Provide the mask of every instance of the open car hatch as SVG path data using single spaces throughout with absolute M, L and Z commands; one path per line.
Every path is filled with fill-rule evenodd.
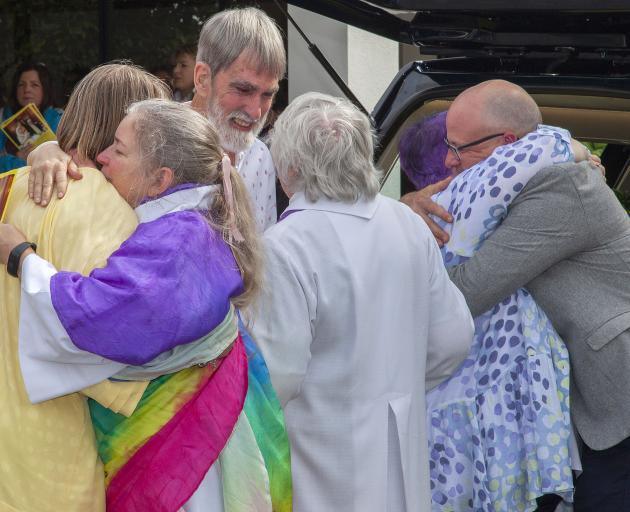
M 292 4 L 388 38 L 420 47 L 423 53 L 442 56 L 519 55 L 564 52 L 570 54 L 603 58 L 630 59 L 630 3 L 626 0 L 562 0 L 530 0 L 521 3 L 503 0 L 374 0 L 370 2 L 359 0 L 288 0 Z

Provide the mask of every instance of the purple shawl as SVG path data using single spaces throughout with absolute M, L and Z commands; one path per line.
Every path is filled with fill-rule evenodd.
M 69 272 L 59 272 L 52 277 L 50 285 L 53 305 L 61 322 L 75 345 L 80 349 L 129 365 L 144 365 L 159 354 L 176 346 L 194 341 L 207 334 L 223 321 L 230 307 L 230 298 L 242 293 L 243 284 L 237 264 L 229 247 L 218 233 L 214 231 L 200 213 L 193 211 L 181 211 L 167 214 L 153 221 L 140 224 L 135 231 L 108 260 L 106 267 L 93 270 L 88 277 Z

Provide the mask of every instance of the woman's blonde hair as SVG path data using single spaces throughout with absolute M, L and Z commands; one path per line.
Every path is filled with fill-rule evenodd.
M 75 148 L 80 158 L 95 161 L 98 154 L 113 143 L 116 129 L 124 117 L 128 106 L 133 102 L 155 98 L 171 98 L 171 92 L 161 80 L 139 67 L 127 62 L 103 64 L 90 72 L 75 86 L 58 127 L 57 136 L 61 150 L 68 151 Z
M 236 307 L 242 308 L 250 304 L 261 288 L 262 278 L 262 258 L 261 245 L 250 203 L 250 199 L 243 180 L 231 164 L 229 172 L 232 187 L 233 205 L 236 227 L 243 237 L 243 241 L 233 241 L 231 236 L 229 210 L 223 185 L 222 159 L 224 155 L 217 132 L 208 119 L 184 104 L 161 100 L 146 100 L 129 106 L 128 113 L 133 119 L 136 139 L 142 156 L 142 160 L 149 175 L 160 168 L 167 167 L 175 173 L 172 185 L 187 183 L 217 185 L 220 192 L 216 194 L 208 215 L 209 224 L 221 233 L 224 239 L 231 247 L 244 281 L 244 292 L 232 300 Z

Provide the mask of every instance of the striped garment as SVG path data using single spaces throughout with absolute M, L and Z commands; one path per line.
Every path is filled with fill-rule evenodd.
M 107 511 L 112 512 L 175 512 L 190 498 L 212 464 L 219 458 L 222 472 L 225 511 L 270 510 L 281 512 L 290 511 L 292 503 L 289 446 L 281 410 L 262 356 L 243 328 L 232 349 L 215 370 L 212 365 L 190 368 L 152 380 L 134 414 L 128 418 L 115 413 L 90 400 L 90 408 L 100 455 L 105 466 L 107 490 Z

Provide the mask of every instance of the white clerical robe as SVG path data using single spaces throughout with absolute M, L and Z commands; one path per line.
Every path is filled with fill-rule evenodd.
M 281 221 L 265 232 L 266 256 L 266 290 L 252 324 L 254 336 L 264 354 L 274 386 L 282 402 L 291 445 L 295 511 L 428 511 L 430 503 L 425 404 L 425 391 L 451 375 L 469 352 L 474 326 L 463 296 L 450 280 L 444 268 L 438 246 L 424 222 L 407 207 L 381 195 L 351 204 L 322 199 L 312 204 L 300 193 L 294 195 Z

